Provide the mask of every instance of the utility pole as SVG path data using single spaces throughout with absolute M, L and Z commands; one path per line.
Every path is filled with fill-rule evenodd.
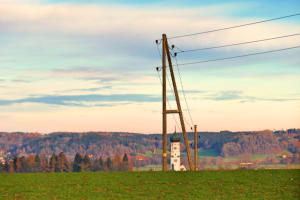
M 162 64 L 163 78 L 162 76 L 163 82 L 163 91 L 162 89 L 163 106 L 162 111 L 163 109 L 163 118 L 162 122 L 163 132 L 163 155 L 162 153 L 163 159 L 163 171 L 167 171 L 167 111 L 166 104 L 167 96 L 166 91 L 167 93 L 166 86 L 166 79 L 167 75 L 166 66 L 166 44 L 165 39 L 166 41 L 166 36 L 164 33 L 163 37 L 162 48 Z
M 170 55 L 169 47 L 166 34 L 162 34 L 162 64 L 163 70 L 162 68 L 163 74 L 163 126 L 163 171 L 167 171 L 167 118 L 167 114 L 174 114 L 178 113 L 179 115 L 183 135 L 187 152 L 188 159 L 190 170 L 193 170 L 193 163 L 190 152 L 187 134 L 186 132 L 184 120 L 179 97 L 176 82 L 172 64 L 171 53 Z M 166 65 L 166 54 L 168 60 L 169 68 L 172 81 L 173 87 L 174 92 L 177 106 L 177 110 L 167 110 L 166 107 L 166 72 L 167 74 Z
M 194 136 L 194 142 L 195 148 L 194 159 L 195 165 L 194 170 L 196 171 L 198 166 L 196 165 L 198 164 L 197 159 L 197 125 L 194 125 L 194 133 L 195 131 Z

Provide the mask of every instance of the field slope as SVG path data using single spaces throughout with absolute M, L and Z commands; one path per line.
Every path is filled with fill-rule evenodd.
M 224 171 L 219 171 L 178 172 L 128 172 L 70 173 L 5 174 L 0 174 L 0 199 L 103 199 L 239 199 L 300 199 L 300 170 L 232 170 Z

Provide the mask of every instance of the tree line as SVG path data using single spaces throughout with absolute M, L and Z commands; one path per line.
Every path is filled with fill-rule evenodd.
M 107 156 L 105 160 L 101 155 L 99 158 L 91 160 L 87 154 L 83 155 L 77 153 L 72 161 L 68 160 L 64 153 L 62 152 L 57 155 L 54 152 L 48 160 L 45 155 L 40 155 L 38 154 L 26 156 L 15 156 L 10 160 L 3 163 L 0 162 L 0 173 L 27 173 L 50 172 L 79 172 L 90 171 L 94 172 L 99 171 L 133 171 L 133 161 L 129 159 L 126 153 L 121 157 L 117 152 L 113 158 L 108 157 Z
M 138 168 L 149 165 L 161 165 L 161 153 L 162 145 L 161 134 L 149 134 L 149 135 L 130 133 L 93 132 L 81 133 L 63 133 L 65 132 L 47 134 L 19 133 L 6 133 L 0 132 L 0 159 L 11 159 L 11 155 L 23 155 L 30 158 L 29 163 L 33 166 L 35 154 L 39 154 L 39 158 L 43 164 L 47 159 L 48 166 L 53 152 L 63 152 L 70 159 L 71 167 L 69 170 L 73 171 L 73 163 L 77 152 L 84 158 L 85 154 L 92 155 L 91 159 L 92 165 L 96 157 L 99 160 L 102 155 L 102 163 L 109 163 L 103 166 L 99 164 L 101 170 L 110 170 L 110 161 L 106 158 L 113 160 L 116 153 L 123 156 L 128 151 L 133 158 L 133 165 Z M 285 154 L 290 151 L 292 157 L 297 157 L 300 153 L 300 129 L 294 129 L 285 131 L 275 132 L 268 130 L 252 132 L 232 132 L 228 131 L 214 132 L 198 132 L 198 143 L 197 145 L 199 152 L 208 152 L 201 155 L 226 158 L 231 157 L 243 157 L 248 154 L 257 155 L 271 155 Z M 188 137 L 191 150 L 195 149 L 194 138 L 194 133 L 188 133 Z M 181 153 L 186 153 L 183 137 L 181 133 Z M 170 145 L 169 138 L 172 134 L 168 134 L 168 144 L 167 149 L 170 149 Z M 85 166 L 80 169 L 85 170 Z M 89 166 L 86 170 L 91 170 Z M 34 167 L 32 171 L 37 171 Z M 55 169 L 52 166 L 51 170 Z M 55 156 L 59 157 L 59 154 Z

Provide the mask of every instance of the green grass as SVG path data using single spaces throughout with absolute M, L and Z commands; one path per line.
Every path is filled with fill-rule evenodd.
M 253 159 L 263 160 L 264 159 L 268 156 L 267 155 L 261 154 L 254 154 L 250 157 Z
M 300 169 L 300 166 L 297 164 L 292 164 L 288 165 L 284 164 L 271 164 L 265 165 L 262 164 L 258 166 L 266 169 Z
M 145 155 L 146 156 L 150 158 L 152 158 L 152 152 L 148 151 L 147 151 Z
M 299 199 L 300 195 L 299 185 L 300 187 L 300 170 L 232 170 L 224 171 L 219 171 L 178 172 L 116 172 L 82 173 L 63 173 L 17 174 L 0 174 L 0 199 L 34 199 L 38 200 L 43 199 L 209 199 L 228 199 L 232 200 L 236 199 L 240 200 L 245 199 Z
M 216 157 L 220 156 L 216 150 L 214 149 L 204 149 L 202 150 L 198 150 L 198 154 L 197 152 L 198 157 L 202 158 L 203 157 Z M 187 155 L 187 153 L 185 152 L 181 152 L 182 155 Z M 191 155 L 194 156 L 194 151 L 191 151 Z
M 140 167 L 136 167 L 135 166 L 134 171 L 161 171 L 162 167 L 161 165 L 148 165 L 146 166 Z
M 219 156 L 218 151 L 217 153 L 215 149 L 204 149 L 200 151 L 199 150 L 197 155 L 201 158 L 202 157 L 210 156 L 211 157 L 217 157 Z

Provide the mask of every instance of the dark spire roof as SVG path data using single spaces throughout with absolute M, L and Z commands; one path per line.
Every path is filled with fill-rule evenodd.
M 173 135 L 170 137 L 170 141 L 173 142 L 180 142 L 180 136 L 177 132 L 176 134 L 176 130 Z

